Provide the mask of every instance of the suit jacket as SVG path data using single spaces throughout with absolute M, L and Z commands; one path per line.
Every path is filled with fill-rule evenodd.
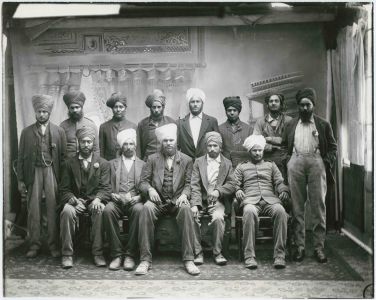
M 84 200 L 88 200 L 87 204 L 96 198 L 101 199 L 101 202 L 106 203 L 110 200 L 111 193 L 110 178 L 110 163 L 97 154 L 93 153 L 91 164 L 90 163 L 89 175 L 86 188 L 87 189 L 86 194 L 89 196 Z M 61 199 L 61 204 L 62 206 L 70 200 L 74 196 L 78 198 L 80 194 L 82 186 L 81 185 L 81 181 L 80 162 L 77 155 L 71 158 L 66 161 L 63 167 L 61 182 L 59 191 Z
M 202 116 L 202 121 L 197 143 L 197 147 L 194 146 L 194 142 L 192 136 L 189 120 L 190 114 L 186 115 L 183 119 L 179 119 L 177 122 L 178 128 L 178 147 L 180 151 L 194 159 L 198 157 L 202 156 L 206 154 L 206 150 L 205 135 L 207 132 L 214 131 L 219 132 L 218 123 L 216 118 L 210 116 L 203 113 Z
M 316 128 L 318 132 L 319 146 L 320 153 L 322 157 L 326 167 L 327 178 L 328 182 L 333 183 L 334 181 L 334 174 L 332 171 L 332 169 L 336 160 L 337 150 L 337 144 L 335 139 L 333 133 L 331 126 L 328 122 L 318 116 L 314 115 L 314 120 Z M 294 145 L 295 130 L 299 120 L 299 117 L 296 117 L 287 124 L 283 133 L 282 140 L 282 147 L 287 150 L 287 163 L 290 158 L 292 154 Z
M 120 185 L 121 171 L 122 159 L 123 158 L 119 157 L 110 161 L 111 169 L 111 182 L 112 192 L 117 193 L 119 193 Z M 135 176 L 135 186 L 138 191 L 139 194 L 140 192 L 139 187 L 141 178 L 141 174 L 143 166 L 144 166 L 145 162 L 136 157 L 135 162 L 134 160 Z
M 22 130 L 19 147 L 17 166 L 17 176 L 19 181 L 23 181 L 26 186 L 33 184 L 34 180 L 35 166 L 37 150 L 37 146 L 38 128 L 36 122 Z M 60 179 L 61 165 L 63 164 L 66 148 L 66 137 L 63 129 L 50 122 L 46 129 L 50 131 L 50 146 L 53 164 L 52 165 L 57 182 L 59 183 Z
M 207 206 L 208 181 L 207 168 L 207 154 L 196 159 L 193 168 L 191 182 L 191 199 L 190 201 L 192 207 L 196 205 L 202 208 L 206 208 Z M 221 154 L 221 163 L 220 163 L 217 181 L 215 189 L 219 191 L 220 195 L 220 199 L 219 200 L 225 204 L 225 213 L 227 214 L 231 212 L 231 205 L 235 188 L 235 181 L 232 175 L 233 171 L 231 161 L 226 158 Z
M 159 194 L 161 197 L 164 177 L 165 161 L 165 157 L 160 151 L 148 157 L 148 159 L 142 170 L 140 188 L 141 192 L 148 198 L 148 188 L 153 187 Z M 191 158 L 177 150 L 173 164 L 173 196 L 172 203 L 175 204 L 177 199 L 183 192 L 190 200 L 191 191 L 190 182 L 191 184 L 192 167 L 193 163 Z

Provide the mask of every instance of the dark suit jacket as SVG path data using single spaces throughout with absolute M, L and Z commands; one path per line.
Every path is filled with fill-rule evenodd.
M 112 192 L 115 193 L 119 193 L 120 186 L 120 182 L 122 158 L 118 157 L 110 161 L 111 169 L 111 182 Z M 140 194 L 139 187 L 141 178 L 141 174 L 143 166 L 144 166 L 145 162 L 136 157 L 135 162 L 134 160 L 135 174 L 135 184 L 136 188 L 139 192 Z
M 203 113 L 202 116 L 202 121 L 198 139 L 197 144 L 197 149 L 194 144 L 191 131 L 189 122 L 189 118 L 190 114 L 186 115 L 183 119 L 179 119 L 177 122 L 178 128 L 178 149 L 185 154 L 193 158 L 194 159 L 198 157 L 202 156 L 206 154 L 206 150 L 205 135 L 207 132 L 214 131 L 219 132 L 218 123 L 216 118 L 210 116 Z
M 148 188 L 153 187 L 159 194 L 161 196 L 164 177 L 165 161 L 165 156 L 160 152 L 158 152 L 149 156 L 147 161 L 142 170 L 140 188 L 141 192 L 148 198 Z M 191 192 L 190 181 L 191 183 L 192 167 L 193 163 L 191 158 L 177 150 L 173 164 L 173 196 L 172 203 L 175 204 L 177 199 L 183 193 L 190 199 Z
M 326 166 L 327 180 L 332 183 L 334 182 L 334 177 L 332 169 L 336 160 L 337 150 L 337 144 L 335 139 L 333 133 L 331 126 L 328 122 L 318 116 L 314 115 L 314 119 L 316 128 L 318 132 L 319 146 L 320 153 Z M 286 126 L 282 136 L 282 147 L 287 150 L 287 163 L 290 158 L 293 152 L 295 131 L 300 117 L 296 117 L 286 124 Z
M 207 192 L 208 187 L 207 162 L 207 157 L 205 154 L 204 156 L 197 158 L 193 166 L 192 176 L 191 181 L 191 199 L 190 201 L 192 207 L 196 205 L 202 208 L 207 208 Z M 220 199 L 225 205 L 225 213 L 227 214 L 231 212 L 232 194 L 234 193 L 235 185 L 236 184 L 233 175 L 232 177 L 233 172 L 232 165 L 231 161 L 221 155 L 221 161 L 219 169 L 217 181 L 215 189 L 219 191 L 220 195 Z
M 19 181 L 23 181 L 26 186 L 33 184 L 34 180 L 35 167 L 37 148 L 37 141 L 38 131 L 37 124 L 35 123 L 22 130 L 19 147 L 17 166 L 17 176 Z M 64 130 L 53 123 L 50 122 L 46 130 L 50 130 L 50 146 L 53 164 L 52 164 L 57 182 L 59 183 L 60 179 L 61 165 L 63 164 L 66 148 L 66 138 Z
M 87 190 L 88 200 L 87 205 L 96 198 L 101 199 L 101 202 L 106 203 L 110 200 L 111 193 L 110 178 L 110 163 L 93 152 L 92 160 L 90 166 L 89 175 L 87 183 Z M 60 188 L 59 190 L 61 199 L 61 206 L 68 202 L 73 196 L 79 197 L 81 190 L 81 180 L 80 163 L 77 155 L 71 158 L 66 161 L 63 167 Z

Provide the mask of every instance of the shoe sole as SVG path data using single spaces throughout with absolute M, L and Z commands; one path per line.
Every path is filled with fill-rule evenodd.
M 69 269 L 73 267 L 74 266 L 62 266 L 63 269 Z
M 256 266 L 252 265 L 247 265 L 249 266 L 245 266 L 245 268 L 253 270 L 258 268 L 257 264 Z
M 217 265 L 222 266 L 226 265 L 227 263 L 227 261 L 223 261 L 225 262 L 215 262 Z
M 120 270 L 120 266 L 119 268 L 115 268 L 109 267 L 109 270 L 114 271 L 119 271 Z
M 274 268 L 277 269 L 283 269 L 287 266 L 283 265 L 274 265 Z
M 195 262 L 194 260 L 194 264 L 197 265 L 202 265 L 205 263 L 202 261 Z
M 128 271 L 133 271 L 135 267 L 131 268 L 127 267 L 123 267 L 123 270 Z

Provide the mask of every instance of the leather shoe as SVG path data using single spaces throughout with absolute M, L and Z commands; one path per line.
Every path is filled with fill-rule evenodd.
M 137 268 L 135 272 L 135 275 L 145 275 L 147 274 L 149 269 L 151 269 L 151 263 L 147 261 L 141 261 Z
M 294 254 L 293 256 L 293 260 L 297 262 L 300 262 L 304 260 L 305 254 L 305 249 L 303 248 L 298 248 Z
M 52 257 L 54 258 L 58 258 L 62 255 L 61 254 L 59 250 L 51 250 L 50 252 Z
M 282 269 L 286 267 L 286 265 L 285 258 L 281 257 L 276 257 L 274 260 L 274 261 L 273 265 L 275 269 Z
M 214 260 L 216 264 L 222 266 L 227 264 L 227 260 L 221 253 L 217 255 L 214 255 Z
M 71 256 L 63 256 L 62 259 L 62 268 L 64 269 L 68 269 L 73 267 L 73 257 Z
M 328 260 L 323 250 L 324 249 L 316 249 L 314 252 L 314 256 L 319 263 L 326 263 Z
M 195 276 L 200 274 L 200 271 L 193 261 L 185 261 L 184 264 L 185 268 L 188 273 L 189 274 Z
M 204 263 L 204 259 L 202 251 L 201 253 L 200 253 L 197 255 L 196 256 L 194 259 L 194 261 L 193 261 L 195 265 L 202 265 Z
M 256 269 L 258 267 L 257 262 L 254 257 L 250 257 L 246 259 L 245 260 L 245 267 L 249 269 Z
M 39 251 L 35 249 L 31 249 L 26 253 L 26 257 L 29 258 L 35 258 L 38 254 Z
M 129 256 L 126 256 L 124 260 L 123 267 L 124 270 L 128 271 L 132 271 L 135 267 L 135 262 L 133 258 Z
M 121 256 L 114 258 L 111 262 L 109 266 L 110 271 L 111 270 L 114 270 L 115 271 L 120 269 L 122 260 Z
M 106 263 L 104 257 L 102 255 L 98 255 L 93 257 L 95 266 L 100 267 L 105 267 L 106 265 Z

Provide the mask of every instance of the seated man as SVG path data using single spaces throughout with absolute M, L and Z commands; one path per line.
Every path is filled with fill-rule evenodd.
M 109 266 L 109 270 L 119 270 L 122 263 L 123 249 L 120 237 L 119 223 L 119 219 L 125 214 L 129 215 L 129 226 L 128 245 L 124 261 L 123 268 L 129 271 L 134 269 L 135 265 L 134 259 L 138 253 L 138 228 L 139 215 L 143 207 L 139 186 L 141 173 L 144 162 L 136 157 L 136 130 L 132 129 L 126 129 L 117 133 L 117 142 L 121 150 L 121 156 L 110 161 L 111 167 L 111 184 L 112 188 L 111 201 L 106 206 L 103 212 L 103 225 L 110 244 L 110 254 L 112 261 Z
M 150 155 L 142 171 L 140 189 L 148 198 L 140 215 L 139 227 L 140 260 L 140 264 L 136 270 L 136 275 L 141 275 L 146 274 L 151 265 L 152 257 L 151 249 L 154 242 L 154 234 L 155 224 L 159 217 L 169 214 L 176 217 L 177 224 L 182 246 L 182 256 L 187 272 L 192 275 L 198 275 L 200 272 L 193 262 L 194 258 L 194 247 L 195 239 L 193 214 L 190 208 L 189 201 L 191 190 L 190 186 L 192 171 L 192 159 L 186 155 L 178 151 L 176 146 L 177 134 L 177 126 L 173 123 L 156 128 L 155 132 L 159 142 L 161 143 L 161 150 L 154 154 Z
M 208 214 L 212 217 L 209 225 L 212 229 L 213 249 L 214 260 L 217 265 L 224 265 L 228 262 L 222 254 L 222 247 L 225 228 L 225 214 L 231 213 L 231 196 L 233 192 L 234 181 L 232 175 L 232 163 L 221 154 L 222 146 L 222 139 L 219 133 L 214 131 L 206 133 L 206 140 L 207 154 L 196 159 L 193 168 L 191 182 L 191 209 L 196 220 L 196 234 L 197 240 L 195 248 L 196 252 L 200 254 L 195 259 L 195 264 L 203 262 L 202 250 L 200 240 L 200 228 L 198 220 L 204 214 Z
M 285 268 L 285 252 L 287 236 L 287 224 L 288 216 L 281 204 L 289 199 L 289 192 L 288 187 L 284 184 L 282 175 L 275 163 L 263 160 L 263 153 L 266 142 L 264 137 L 260 135 L 252 135 L 245 140 L 243 145 L 250 154 L 250 160 L 238 165 L 234 172 L 234 176 L 236 181 L 236 197 L 243 209 L 243 242 L 245 265 L 246 268 L 253 269 L 257 268 L 257 263 L 255 259 L 255 239 L 258 228 L 258 216 L 260 213 L 269 215 L 273 221 L 274 249 L 274 267 L 278 269 Z M 278 192 L 278 196 L 275 195 L 274 191 Z
M 79 152 L 76 156 L 71 158 L 66 161 L 62 171 L 60 193 L 63 209 L 60 215 L 60 230 L 62 246 L 62 267 L 67 269 L 73 267 L 73 238 L 75 234 L 76 223 L 78 222 L 78 215 L 88 211 L 91 216 L 92 226 L 91 230 L 92 250 L 95 265 L 99 267 L 106 265 L 103 255 L 102 220 L 102 212 L 111 195 L 110 180 L 110 164 L 98 154 L 92 152 L 96 133 L 92 127 L 82 127 L 78 129 L 76 134 L 78 141 Z

